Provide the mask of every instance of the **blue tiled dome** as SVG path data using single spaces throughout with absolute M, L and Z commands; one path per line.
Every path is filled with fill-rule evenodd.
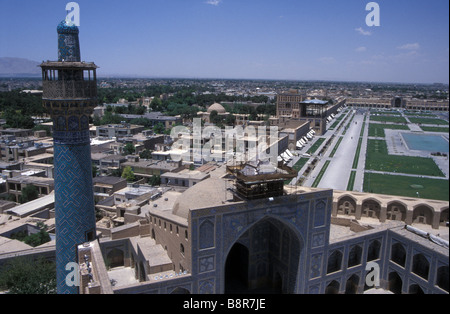
M 75 25 L 68 25 L 67 21 L 65 20 L 63 20 L 58 26 L 57 28 L 58 34 L 79 34 L 79 30 L 77 26 Z

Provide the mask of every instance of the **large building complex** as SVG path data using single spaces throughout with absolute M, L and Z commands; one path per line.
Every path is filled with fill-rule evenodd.
M 315 130 L 320 135 L 324 135 L 327 130 L 327 120 L 332 114 L 336 114 L 338 109 L 345 105 L 345 99 L 338 99 L 336 103 L 331 103 L 327 100 L 313 99 L 309 99 L 306 94 L 301 93 L 299 90 L 289 90 L 289 91 L 281 93 L 277 95 L 277 118 L 286 118 L 298 122 L 309 123 L 311 128 Z

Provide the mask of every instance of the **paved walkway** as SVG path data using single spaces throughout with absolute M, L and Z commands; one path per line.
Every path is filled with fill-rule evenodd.
M 338 190 L 346 190 L 347 188 L 348 182 L 353 166 L 354 157 L 358 146 L 362 124 L 363 126 L 364 116 L 356 113 L 350 125 L 348 120 L 346 123 L 349 127 L 345 135 L 342 135 L 344 128 L 342 128 L 327 151 L 324 157 L 321 161 L 314 174 L 312 175 L 318 175 L 322 167 L 326 160 L 330 160 L 330 164 L 327 169 L 318 186 L 320 188 L 330 188 Z M 333 158 L 328 157 L 332 152 L 340 137 L 344 138 L 343 139 Z

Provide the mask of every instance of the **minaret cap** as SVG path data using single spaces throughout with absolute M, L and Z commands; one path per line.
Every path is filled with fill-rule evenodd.
M 80 47 L 78 33 L 79 35 L 79 29 L 76 25 L 68 23 L 65 19 L 59 24 L 57 28 L 58 36 L 58 61 L 63 62 L 81 62 Z

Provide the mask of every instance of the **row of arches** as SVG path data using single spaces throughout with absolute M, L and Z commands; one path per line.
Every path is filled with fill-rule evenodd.
M 404 287 L 404 281 L 397 271 L 391 271 L 388 276 L 388 290 L 395 294 L 402 294 Z M 435 285 L 444 290 L 448 292 L 448 286 L 449 272 L 448 266 L 443 266 L 437 269 L 437 279 Z M 407 292 L 409 294 L 425 294 L 425 293 L 421 286 L 417 283 L 413 283 L 408 287 Z
M 353 245 L 350 249 L 348 254 L 347 265 L 343 265 L 344 258 L 342 251 L 338 249 L 331 251 L 328 257 L 327 266 L 327 274 L 330 274 L 339 271 L 343 270 L 345 268 L 349 268 L 360 265 L 362 264 L 363 250 L 362 245 Z M 366 262 L 374 261 L 380 258 L 381 244 L 379 240 L 372 240 L 368 247 Z
M 350 195 L 344 195 L 338 199 L 332 216 L 343 215 L 353 216 L 357 219 L 361 219 L 361 217 L 375 218 L 383 222 L 387 220 L 402 221 L 408 224 L 418 223 L 430 225 L 437 229 L 441 226 L 445 226 L 449 219 L 449 211 L 448 207 L 441 210 L 436 209 L 427 204 L 417 204 L 412 207 L 400 201 L 396 200 L 384 204 L 380 201 L 374 198 L 366 199 L 360 202 Z
M 449 269 L 448 265 L 443 265 L 438 267 L 435 274 L 430 274 L 431 266 L 429 259 L 423 253 L 417 253 L 410 257 L 407 256 L 407 251 L 404 245 L 398 242 L 391 245 L 390 257 L 390 261 L 406 269 L 408 263 L 409 267 L 407 272 L 414 274 L 427 282 L 434 280 L 433 285 L 449 293 Z M 333 250 L 329 256 L 327 266 L 327 274 L 329 274 L 343 270 L 345 267 L 343 264 L 343 255 L 341 250 Z M 346 269 L 354 266 L 361 265 L 362 261 L 362 254 L 363 248 L 359 245 L 353 245 L 350 250 Z M 395 294 L 402 292 L 403 282 L 400 277 L 396 272 L 391 272 L 388 279 L 388 289 Z M 378 240 L 373 240 L 368 247 L 367 258 L 366 262 L 374 261 L 380 258 L 381 244 Z M 353 275 L 346 281 L 345 294 L 355 294 L 361 281 L 359 275 Z M 328 284 L 325 290 L 325 294 L 330 294 L 339 293 L 341 287 L 339 282 L 335 280 Z M 423 293 L 422 288 L 418 285 L 409 287 L 408 293 Z M 411 258 L 409 262 L 406 259 Z M 365 290 L 369 287 L 365 286 Z

